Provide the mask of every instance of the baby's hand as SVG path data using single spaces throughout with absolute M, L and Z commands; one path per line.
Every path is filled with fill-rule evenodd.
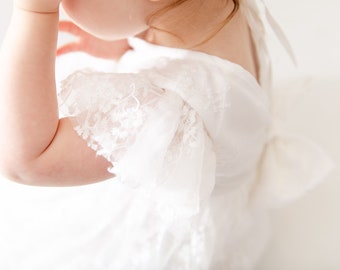
M 119 59 L 130 47 L 126 39 L 122 40 L 112 41 L 108 41 L 102 40 L 93 36 L 81 29 L 73 23 L 69 21 L 61 21 L 59 24 L 59 31 L 66 32 L 78 37 L 78 41 L 68 43 L 57 49 L 57 56 L 72 52 L 84 52 L 93 56 L 96 57 L 108 59 Z
M 54 13 L 59 11 L 59 7 L 62 0 L 14 0 L 14 6 L 21 9 L 32 12 L 41 13 Z

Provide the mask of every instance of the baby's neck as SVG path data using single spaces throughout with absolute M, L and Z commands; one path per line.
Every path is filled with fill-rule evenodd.
M 197 15 L 191 24 L 189 21 L 192 18 L 188 18 L 188 22 L 180 22 L 169 27 L 161 26 L 156 28 L 165 29 L 170 29 L 172 30 L 162 31 L 151 28 L 145 32 L 142 38 L 151 43 L 163 46 L 170 47 L 188 49 L 202 52 L 219 57 L 238 64 L 251 73 L 256 79 L 258 75 L 256 55 L 252 42 L 252 39 L 247 21 L 239 10 L 226 25 L 215 35 L 205 42 L 206 38 L 209 38 L 219 22 L 223 21 L 228 14 L 230 14 L 234 6 L 232 1 L 228 1 L 229 3 L 223 12 L 218 16 L 211 14 L 211 18 L 216 18 L 215 22 L 210 18 L 211 23 L 207 26 L 207 18 L 209 11 L 217 13 L 215 8 L 206 8 L 202 7 L 198 10 L 204 11 L 204 16 Z M 196 19 L 201 17 L 201 20 Z M 196 1 L 202 3 L 203 1 Z

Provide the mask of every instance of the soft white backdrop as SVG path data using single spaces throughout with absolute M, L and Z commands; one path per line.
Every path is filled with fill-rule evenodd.
M 310 0 L 272 0 L 267 2 L 274 15 L 285 30 L 295 50 L 299 63 L 299 72 L 293 69 L 286 63 L 278 61 L 277 76 L 281 77 L 306 75 L 315 80 L 304 93 L 300 95 L 301 99 L 297 99 L 289 115 L 292 128 L 307 135 L 325 148 L 335 160 L 340 165 L 340 107 L 340 74 L 339 70 L 340 56 L 340 18 L 338 14 L 340 10 L 340 0 L 326 0 L 322 1 Z M 256 270 L 330 270 L 340 269 L 340 172 L 338 167 L 323 184 L 295 203 L 273 213 L 273 237 L 264 256 Z M 0 40 L 2 40 L 10 15 L 11 1 L 7 0 L 0 3 Z M 0 181 L 0 196 L 4 195 L 1 191 L 4 181 Z
M 340 19 L 339 15 L 340 5 L 339 0 L 326 0 L 322 1 L 310 0 L 272 0 L 267 2 L 273 13 L 285 30 L 292 44 L 299 62 L 299 75 L 304 74 L 313 80 L 308 90 L 302 95 L 303 99 L 297 100 L 290 113 L 291 127 L 307 135 L 325 148 L 335 160 L 338 166 L 340 162 L 340 71 L 339 67 L 340 59 Z M 273 216 L 273 238 L 262 261 L 257 270 L 331 270 L 340 269 L 340 171 L 337 167 L 330 177 L 314 191 L 290 206 L 276 212 Z M 278 73 L 283 76 L 293 75 L 291 70 L 281 68 Z

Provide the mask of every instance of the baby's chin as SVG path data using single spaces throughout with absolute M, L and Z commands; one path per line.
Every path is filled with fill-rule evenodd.
M 147 30 L 148 27 L 142 26 L 138 28 L 130 29 L 123 26 L 119 27 L 115 27 L 109 23 L 105 23 L 103 20 L 99 20 L 91 14 L 85 14 L 88 12 L 82 9 L 79 11 L 77 11 L 77 7 L 69 0 L 64 0 L 62 3 L 62 7 L 63 11 L 71 21 L 83 30 L 92 35 L 100 39 L 110 41 L 125 39 L 126 38 L 139 35 Z

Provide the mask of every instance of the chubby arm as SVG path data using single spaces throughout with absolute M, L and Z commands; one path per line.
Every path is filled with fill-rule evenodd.
M 0 168 L 2 173 L 17 182 L 33 185 L 56 186 L 64 186 L 86 184 L 103 180 L 113 176 L 106 171 L 110 164 L 103 158 L 97 156 L 74 132 L 69 119 L 59 120 L 56 94 L 55 71 L 55 59 L 58 29 L 59 13 L 59 1 L 43 0 L 16 0 L 10 25 L 1 49 L 0 61 Z

